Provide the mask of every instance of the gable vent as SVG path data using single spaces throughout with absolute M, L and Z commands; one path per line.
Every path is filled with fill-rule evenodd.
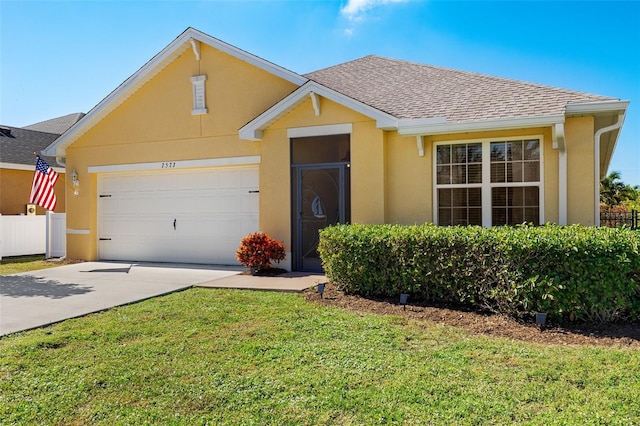
M 192 76 L 191 80 L 193 88 L 193 104 L 192 115 L 199 115 L 208 113 L 206 106 L 205 93 L 205 87 L 206 75 Z

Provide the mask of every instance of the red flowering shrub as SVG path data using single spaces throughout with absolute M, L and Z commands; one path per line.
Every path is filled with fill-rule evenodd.
M 239 262 L 245 266 L 257 271 L 270 268 L 272 260 L 278 262 L 285 259 L 285 251 L 283 242 L 276 241 L 270 237 L 265 233 L 259 232 L 250 234 L 242 239 L 241 244 L 237 251 L 236 256 Z
M 603 204 L 600 204 L 600 211 L 603 212 L 628 212 L 629 208 L 625 205 L 619 205 L 611 206 Z

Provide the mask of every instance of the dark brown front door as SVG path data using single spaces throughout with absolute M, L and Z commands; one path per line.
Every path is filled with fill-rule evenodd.
M 294 166 L 294 199 L 292 204 L 294 209 L 294 250 L 293 257 L 295 270 L 321 272 L 322 268 L 321 261 L 317 250 L 319 241 L 319 231 L 327 226 L 348 222 L 349 218 L 348 206 L 349 168 L 348 162 L 339 164 L 326 164 Z
M 327 226 L 350 222 L 350 134 L 337 134 L 294 138 L 290 139 L 291 153 L 292 179 L 291 191 L 292 195 L 291 211 L 292 235 L 292 265 L 294 270 L 322 272 L 321 260 L 318 253 L 319 231 Z

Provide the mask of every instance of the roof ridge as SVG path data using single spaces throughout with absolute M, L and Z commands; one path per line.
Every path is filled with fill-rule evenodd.
M 53 132 L 49 132 L 37 130 L 30 129 L 23 127 L 19 127 L 1 124 L 0 123 L 0 127 L 4 127 L 8 128 L 12 130 L 19 130 L 23 132 L 28 132 L 45 134 L 52 135 L 60 136 L 61 134 Z

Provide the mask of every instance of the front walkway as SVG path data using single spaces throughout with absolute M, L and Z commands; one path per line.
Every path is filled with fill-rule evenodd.
M 271 291 L 294 292 L 301 292 L 320 283 L 326 282 L 326 277 L 322 274 L 299 272 L 290 272 L 277 276 L 255 276 L 239 274 L 228 276 L 203 283 L 197 284 L 197 287 L 242 289 Z
M 201 287 L 300 292 L 325 280 L 325 276 L 300 273 L 288 273 L 275 277 L 256 277 L 249 275 L 242 275 L 243 269 L 239 267 L 224 267 L 204 265 L 162 264 L 119 262 L 85 262 L 0 277 L 0 336 L 43 326 L 96 312 L 197 286 Z

